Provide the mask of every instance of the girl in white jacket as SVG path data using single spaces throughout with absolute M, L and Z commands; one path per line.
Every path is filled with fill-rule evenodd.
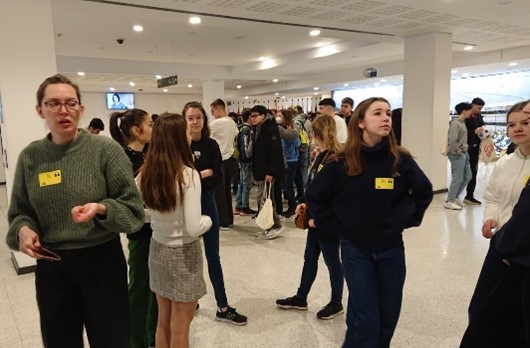
M 158 311 L 158 321 L 156 333 L 156 347 L 189 347 L 189 328 L 194 315 L 197 302 L 207 291 L 203 277 L 202 252 L 198 237 L 210 229 L 212 222 L 209 216 L 201 215 L 201 187 L 200 176 L 193 168 L 193 160 L 190 148 L 191 139 L 185 118 L 181 115 L 165 113 L 159 116 L 153 127 L 152 139 L 145 163 L 141 170 L 138 181 L 143 200 L 150 216 L 153 231 L 149 255 L 150 288 L 157 295 Z

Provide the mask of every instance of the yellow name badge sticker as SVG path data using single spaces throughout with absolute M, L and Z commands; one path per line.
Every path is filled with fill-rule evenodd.
M 60 170 L 56 170 L 54 171 L 42 173 L 39 173 L 39 183 L 40 187 L 42 187 L 60 184 L 61 182 L 61 172 Z
M 530 181 L 530 175 L 529 175 L 525 176 L 525 177 L 523 181 L 523 186 L 526 186 L 530 184 L 529 179 Z
M 393 190 L 394 188 L 394 179 L 392 178 L 375 178 L 375 188 L 379 190 Z

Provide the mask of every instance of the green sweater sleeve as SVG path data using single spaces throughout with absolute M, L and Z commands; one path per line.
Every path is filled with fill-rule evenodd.
M 113 231 L 118 231 L 126 233 L 133 233 L 139 230 L 144 224 L 145 213 L 139 192 L 135 183 L 131 167 L 130 161 L 121 148 L 120 151 L 114 151 L 108 157 L 104 166 L 105 174 L 107 181 L 108 197 L 99 202 L 107 207 L 107 214 L 104 218 L 96 217 L 96 222 L 106 229 Z
M 25 177 L 24 160 L 24 153 L 21 154 L 17 164 L 12 190 L 11 200 L 8 212 L 9 229 L 6 238 L 6 242 L 9 248 L 16 250 L 18 250 L 18 231 L 22 226 L 26 225 L 39 234 L 37 219 L 29 200 L 27 189 L 24 178 Z

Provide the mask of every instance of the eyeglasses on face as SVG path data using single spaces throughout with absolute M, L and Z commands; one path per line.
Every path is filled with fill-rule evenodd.
M 49 111 L 52 112 L 56 112 L 60 111 L 60 110 L 63 105 L 66 109 L 66 110 L 70 112 L 77 111 L 79 110 L 80 103 L 79 102 L 74 100 L 65 102 L 60 102 L 55 100 L 51 100 L 51 101 L 44 102 L 44 104 Z
M 259 114 L 251 114 L 250 116 L 251 118 L 255 118 L 261 115 Z

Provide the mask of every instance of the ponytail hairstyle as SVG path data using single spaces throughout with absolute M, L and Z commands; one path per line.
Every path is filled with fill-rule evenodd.
M 180 114 L 166 112 L 160 115 L 154 125 L 149 149 L 144 164 L 140 170 L 139 181 L 140 192 L 144 203 L 148 208 L 161 212 L 170 212 L 175 210 L 177 206 L 177 189 L 178 191 L 179 204 L 182 205 L 184 198 L 184 186 L 188 183 L 184 177 L 184 171 L 185 167 L 193 168 L 193 160 L 190 146 L 188 142 L 187 120 Z
M 141 131 L 141 125 L 148 116 L 147 112 L 141 109 L 133 108 L 134 109 L 129 109 L 122 112 L 115 112 L 111 114 L 109 123 L 110 125 L 110 133 L 113 139 L 119 143 L 123 146 L 127 146 L 135 137 L 132 131 L 132 127 L 138 127 Z
M 374 102 L 384 102 L 390 106 L 390 104 L 385 98 L 379 97 L 371 97 L 361 102 L 355 109 L 348 125 L 348 137 L 340 157 L 345 158 L 345 168 L 349 176 L 356 176 L 361 174 L 364 168 L 364 164 L 362 159 L 361 150 L 363 145 L 362 130 L 359 126 L 359 121 L 364 120 L 367 111 Z M 393 129 L 390 127 L 390 133 L 386 137 L 388 140 L 389 150 L 394 160 L 391 168 L 393 177 L 399 176 L 397 169 L 402 155 L 411 156 L 409 152 L 404 148 L 397 145 Z
M 312 122 L 312 126 L 313 138 L 317 136 L 331 155 L 339 153 L 342 149 L 342 144 L 339 143 L 336 136 L 336 123 L 334 118 L 324 115 L 319 116 Z

